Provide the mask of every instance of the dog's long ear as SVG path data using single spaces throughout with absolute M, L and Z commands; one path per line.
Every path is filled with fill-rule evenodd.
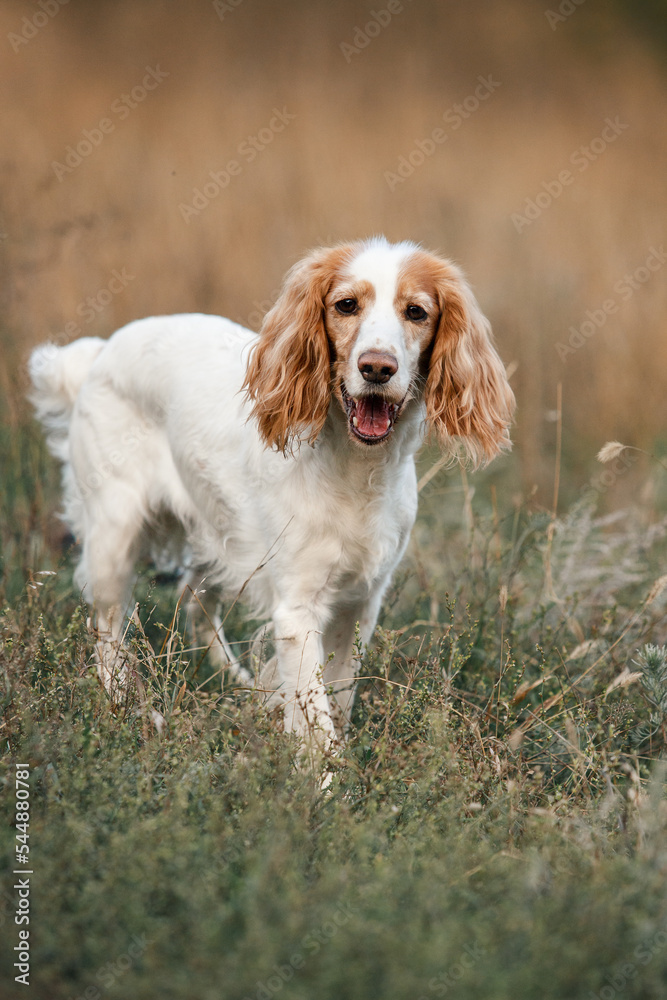
M 438 261 L 436 287 L 441 314 L 439 324 L 432 342 L 424 395 L 428 422 L 443 444 L 452 437 L 458 438 L 475 465 L 486 463 L 502 450 L 510 448 L 509 429 L 515 405 L 514 395 L 509 385 L 504 366 L 494 346 L 489 322 L 482 313 L 470 288 L 458 268 L 449 263 Z
M 304 436 L 310 444 L 318 437 L 327 415 L 331 396 L 331 361 L 324 316 L 324 299 L 340 267 L 352 255 L 345 246 L 314 251 L 291 269 L 287 276 L 279 299 L 265 317 L 260 333 L 260 338 L 251 353 L 244 384 L 247 396 L 253 403 L 252 412 L 258 423 L 260 432 L 267 446 L 286 452 L 295 440 Z

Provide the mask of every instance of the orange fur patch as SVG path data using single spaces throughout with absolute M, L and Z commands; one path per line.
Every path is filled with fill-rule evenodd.
M 355 245 L 349 244 L 314 251 L 292 269 L 286 277 L 280 298 L 265 317 L 258 342 L 251 354 L 244 386 L 262 435 L 267 445 L 285 452 L 290 448 L 294 438 L 305 431 L 310 443 L 316 439 L 325 421 L 330 400 L 331 354 L 325 325 L 324 304 L 327 294 L 355 253 Z
M 428 351 L 424 397 L 429 425 L 444 444 L 451 437 L 457 438 L 475 464 L 482 464 L 510 446 L 509 429 L 515 405 L 514 395 L 508 383 L 504 367 L 495 349 L 489 323 L 482 313 L 468 284 L 460 271 L 454 264 L 423 251 L 416 251 L 407 262 L 401 275 L 407 294 L 422 290 L 435 297 L 439 310 L 438 320 Z

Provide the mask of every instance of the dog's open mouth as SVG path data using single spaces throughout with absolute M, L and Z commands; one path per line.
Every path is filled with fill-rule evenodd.
M 367 444 L 374 444 L 385 440 L 390 434 L 401 406 L 401 403 L 392 404 L 378 394 L 370 394 L 356 399 L 350 396 L 346 389 L 345 385 L 341 382 L 341 391 L 351 433 L 361 441 Z

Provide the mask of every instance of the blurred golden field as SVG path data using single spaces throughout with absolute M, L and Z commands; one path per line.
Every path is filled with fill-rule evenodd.
M 138 316 L 177 311 L 217 312 L 257 328 L 288 267 L 313 245 L 377 234 L 417 240 L 463 264 L 492 323 L 519 400 L 515 439 L 516 486 L 549 497 L 555 464 L 557 384 L 563 383 L 563 489 L 574 495 L 594 472 L 594 454 L 612 438 L 649 450 L 664 448 L 667 386 L 667 271 L 661 259 L 667 212 L 664 60 L 613 7 L 589 0 L 554 23 L 543 4 L 520 0 L 438 3 L 433 0 L 272 4 L 264 0 L 188 4 L 171 2 L 7 2 L 0 9 L 0 155 L 1 311 L 3 420 L 15 425 L 25 418 L 23 366 L 29 347 L 45 339 L 107 334 Z M 642 476 L 641 462 L 614 486 L 621 499 L 631 496 Z M 210 180 L 235 161 L 224 188 Z M 479 100 L 480 79 L 494 83 Z M 573 328 L 578 346 L 564 354 Z M 447 138 L 435 144 L 431 137 L 438 128 Z
M 391 1000 L 452 994 L 463 1000 L 522 998 L 664 1000 L 667 977 L 667 811 L 664 761 L 667 750 L 667 252 L 666 118 L 667 0 L 202 0 L 2 0 L 0 7 L 0 712 L 0 858 L 36 859 L 29 945 L 32 997 L 142 1000 L 225 997 Z M 479 473 L 442 469 L 430 448 L 418 460 L 423 490 L 410 552 L 387 594 L 379 626 L 365 654 L 350 740 L 325 764 L 334 774 L 326 790 L 296 763 L 299 746 L 266 712 L 260 674 L 253 690 L 233 687 L 185 626 L 185 592 L 143 565 L 126 646 L 137 692 L 113 706 L 96 678 L 93 629 L 72 576 L 71 540 L 57 520 L 58 472 L 26 403 L 28 352 L 38 342 L 104 335 L 139 316 L 180 311 L 214 311 L 258 329 L 287 269 L 313 246 L 377 234 L 418 241 L 462 264 L 492 324 L 518 400 L 513 452 Z M 26 894 L 10 881 L 0 895 L 0 993 L 5 1000 L 26 996 L 15 965 L 28 948 L 15 924 Z M 245 665 L 263 645 L 239 591 L 225 606 L 223 624 Z M 146 711 L 153 704 L 168 721 L 166 734 L 153 740 Z M 605 449 L 615 459 L 602 467 L 595 454 L 614 438 L 633 449 Z

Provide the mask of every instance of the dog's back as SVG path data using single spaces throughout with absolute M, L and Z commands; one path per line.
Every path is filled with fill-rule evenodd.
M 68 435 L 71 416 L 77 395 L 93 364 L 107 343 L 99 338 L 82 338 L 64 347 L 59 347 L 51 343 L 42 344 L 34 350 L 29 360 L 29 372 L 33 388 L 30 396 L 38 418 L 46 430 L 47 442 L 52 453 L 63 462 L 69 461 Z
M 165 512 L 184 529 L 198 577 L 248 599 L 256 614 L 272 617 L 281 692 L 288 707 L 286 727 L 325 746 L 335 735 L 334 715 L 342 726 L 349 726 L 354 678 L 359 665 L 357 631 L 362 644 L 370 640 L 385 591 L 405 550 L 418 505 L 414 456 L 425 428 L 431 428 L 448 452 L 457 445 L 479 463 L 507 448 L 514 398 L 487 322 L 459 269 L 411 244 L 374 240 L 314 251 L 292 269 L 259 337 L 227 320 L 203 316 L 156 317 L 123 327 L 104 346 L 97 340 L 33 356 L 34 402 L 51 438 L 51 448 L 64 462 L 68 519 L 79 531 L 83 554 L 76 578 L 97 614 L 99 671 L 109 693 L 124 685 L 123 621 L 131 594 L 134 567 L 148 528 Z M 214 631 L 223 652 L 225 641 L 217 624 Z

